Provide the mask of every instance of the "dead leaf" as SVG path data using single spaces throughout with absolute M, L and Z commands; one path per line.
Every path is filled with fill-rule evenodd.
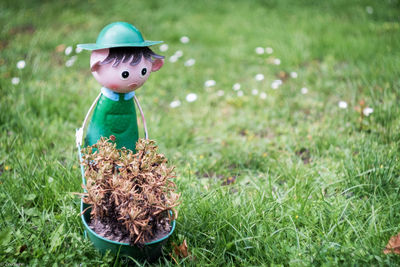
M 284 71 L 280 71 L 276 76 L 284 82 L 285 81 L 289 78 L 289 73 L 288 73 Z
M 247 129 L 241 129 L 239 132 L 240 135 L 243 136 L 247 136 L 249 133 Z
M 229 177 L 220 185 L 229 185 L 235 183 L 236 179 L 236 177 L 231 177 L 233 176 Z
M 27 248 L 27 245 L 25 244 L 23 245 L 19 248 L 19 253 L 20 253 L 24 252 Z
M 179 257 L 185 258 L 189 256 L 188 248 L 187 243 L 185 238 L 184 240 L 180 246 L 177 246 L 174 242 L 173 245 L 174 249 L 174 253 Z
M 303 147 L 303 148 L 299 149 L 301 150 L 296 151 L 296 154 L 298 157 L 299 155 L 302 160 L 304 164 L 309 164 L 311 160 L 311 157 L 309 149 Z
M 55 50 L 56 52 L 60 53 L 64 51 L 66 47 L 64 44 L 61 44 L 57 46 Z
M 395 253 L 400 255 L 400 233 L 395 236 L 392 236 L 389 241 L 385 249 L 383 250 L 384 254 Z

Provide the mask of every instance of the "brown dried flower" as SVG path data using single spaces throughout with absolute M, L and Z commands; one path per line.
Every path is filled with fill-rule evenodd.
M 136 145 L 136 153 L 126 149 L 116 149 L 116 144 L 108 141 L 111 139 L 101 138 L 98 143 L 83 150 L 83 164 L 85 168 L 86 186 L 88 192 L 84 198 L 85 203 L 90 204 L 92 208 L 91 213 L 91 219 L 111 226 L 112 231 L 121 231 L 129 236 L 130 243 L 139 244 L 145 243 L 152 239 L 158 228 L 163 227 L 165 231 L 169 232 L 169 221 L 175 219 L 170 217 L 170 211 L 177 206 L 180 195 L 176 193 L 176 186 L 171 179 L 175 177 L 174 167 L 168 167 L 167 160 L 163 154 L 158 154 L 155 142 L 151 140 L 139 139 Z

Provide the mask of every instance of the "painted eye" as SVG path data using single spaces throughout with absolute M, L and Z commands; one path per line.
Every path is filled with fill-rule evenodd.
M 126 80 L 129 76 L 129 72 L 127 71 L 123 71 L 121 74 L 121 79 Z
M 142 76 L 146 75 L 147 71 L 146 67 L 145 69 L 144 67 L 141 72 Z

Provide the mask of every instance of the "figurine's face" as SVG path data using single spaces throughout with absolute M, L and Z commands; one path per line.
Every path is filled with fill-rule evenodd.
M 163 59 L 156 59 L 153 63 L 143 57 L 137 65 L 131 66 L 129 61 L 125 63 L 121 62 L 116 66 L 113 66 L 113 62 L 102 65 L 99 63 L 108 56 L 108 49 L 103 49 L 101 50 L 96 50 L 92 52 L 91 61 L 91 67 L 92 73 L 95 78 L 101 85 L 119 93 L 125 93 L 133 91 L 142 86 L 149 77 L 151 72 L 156 71 L 162 67 L 163 63 Z

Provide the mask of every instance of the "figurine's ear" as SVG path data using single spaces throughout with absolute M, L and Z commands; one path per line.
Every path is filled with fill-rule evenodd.
M 98 64 L 102 61 L 107 58 L 107 57 L 109 53 L 109 49 L 102 49 L 98 50 L 94 50 L 91 55 L 90 62 L 91 71 L 93 72 L 97 71 L 100 65 Z
M 158 71 L 163 65 L 164 64 L 164 60 L 162 59 L 155 59 L 155 60 L 152 64 L 152 72 Z

